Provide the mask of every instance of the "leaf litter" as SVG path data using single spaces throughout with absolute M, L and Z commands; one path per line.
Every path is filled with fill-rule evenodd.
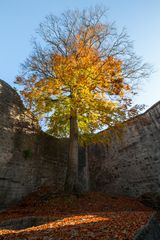
M 32 193 L 15 206 L 11 206 L 8 210 L 0 213 L 0 223 L 12 219 L 17 219 L 32 216 L 39 218 L 39 217 L 48 219 L 42 224 L 23 229 L 14 230 L 10 229 L 0 229 L 0 240 L 64 240 L 68 239 L 75 240 L 88 240 L 92 239 L 103 240 L 131 240 L 140 227 L 146 224 L 153 213 L 152 209 L 145 206 L 137 200 L 132 198 L 119 196 L 111 196 L 104 193 L 94 192 L 87 193 L 80 195 L 69 195 L 62 193 L 53 193 L 49 188 L 42 188 L 37 191 Z

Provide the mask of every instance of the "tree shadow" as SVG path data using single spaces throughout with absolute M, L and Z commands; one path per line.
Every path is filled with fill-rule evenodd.
M 54 221 L 58 219 L 55 217 L 51 217 L 35 216 L 24 216 L 26 217 L 21 217 L 13 219 L 5 220 L 0 223 L 0 230 L 20 230 L 32 227 L 38 226 L 44 224 L 45 224 L 50 221 Z

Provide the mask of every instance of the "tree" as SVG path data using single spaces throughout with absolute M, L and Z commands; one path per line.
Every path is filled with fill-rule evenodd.
M 41 119 L 45 120 L 49 133 L 57 137 L 70 137 L 68 166 L 65 190 L 72 192 L 76 190 L 78 185 L 78 147 L 79 141 L 85 142 L 86 139 L 97 136 L 96 132 L 113 125 L 127 118 L 130 113 L 135 113 L 135 108 L 131 108 L 132 97 L 137 91 L 137 84 L 149 74 L 148 67 L 134 52 L 132 44 L 130 41 L 124 28 L 119 34 L 114 25 L 106 22 L 106 10 L 100 7 L 97 7 L 80 11 L 77 10 L 64 12 L 60 17 L 49 15 L 39 27 L 38 33 L 41 38 L 41 44 L 35 40 L 33 53 L 25 62 L 22 66 L 22 74 L 18 76 L 16 82 L 24 87 L 21 93 L 28 107 Z

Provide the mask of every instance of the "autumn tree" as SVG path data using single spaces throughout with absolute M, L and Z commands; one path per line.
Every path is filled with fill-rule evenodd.
M 135 113 L 135 108 L 131 108 L 132 97 L 137 91 L 137 87 L 141 80 L 148 75 L 148 69 L 147 65 L 143 63 L 141 58 L 137 57 L 133 50 L 133 47 L 124 28 L 119 34 L 114 25 L 114 24 L 106 22 L 106 10 L 100 7 L 79 11 L 78 10 L 65 12 L 59 17 L 52 15 L 47 16 L 44 22 L 40 24 L 38 33 L 41 38 L 40 43 L 36 39 L 34 42 L 34 49 L 32 53 L 22 66 L 22 74 L 18 76 L 16 82 L 23 86 L 21 93 L 27 105 L 37 117 L 45 122 L 49 133 L 57 137 L 69 137 L 69 148 L 68 167 L 65 187 L 67 191 L 73 192 L 77 190 L 78 182 L 78 146 L 79 142 L 84 142 L 94 136 L 96 136 L 95 132 L 114 125 L 118 122 L 127 118 L 131 113 Z

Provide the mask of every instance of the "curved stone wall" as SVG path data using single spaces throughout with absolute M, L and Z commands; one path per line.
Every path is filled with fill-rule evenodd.
M 102 144 L 98 145 L 89 146 L 89 155 L 90 177 L 90 187 L 94 190 L 104 191 L 116 194 L 134 196 L 138 196 L 146 192 L 160 191 L 160 102 L 158 102 L 144 113 L 135 118 L 124 123 L 124 128 L 120 130 L 120 138 L 113 131 L 111 142 L 107 145 Z
M 49 136 L 40 131 L 37 123 L 33 118 L 31 114 L 27 112 L 23 105 L 19 96 L 14 89 L 11 88 L 8 84 L 1 80 L 0 81 L 0 208 L 2 208 L 10 203 L 18 200 L 29 193 L 35 190 L 40 186 L 45 185 L 54 185 L 59 188 L 63 187 L 65 177 L 66 165 L 66 156 L 67 158 L 66 149 L 67 149 L 65 141 L 59 140 Z
M 68 154 L 68 141 L 61 139 L 56 139 L 42 132 L 39 128 L 37 123 L 33 118 L 31 114 L 27 112 L 23 105 L 19 96 L 13 88 L 0 79 L 0 208 L 2 208 L 10 203 L 18 200 L 29 193 L 35 190 L 40 186 L 44 185 L 51 186 L 56 189 L 62 190 L 65 182 L 66 170 Z M 160 191 L 160 101 L 143 114 L 125 123 L 122 129 L 119 137 L 113 132 L 110 144 L 97 144 L 89 146 L 87 153 L 80 147 L 79 156 L 79 178 L 82 189 L 108 192 L 112 194 L 116 194 L 132 196 L 138 196 L 145 192 Z

